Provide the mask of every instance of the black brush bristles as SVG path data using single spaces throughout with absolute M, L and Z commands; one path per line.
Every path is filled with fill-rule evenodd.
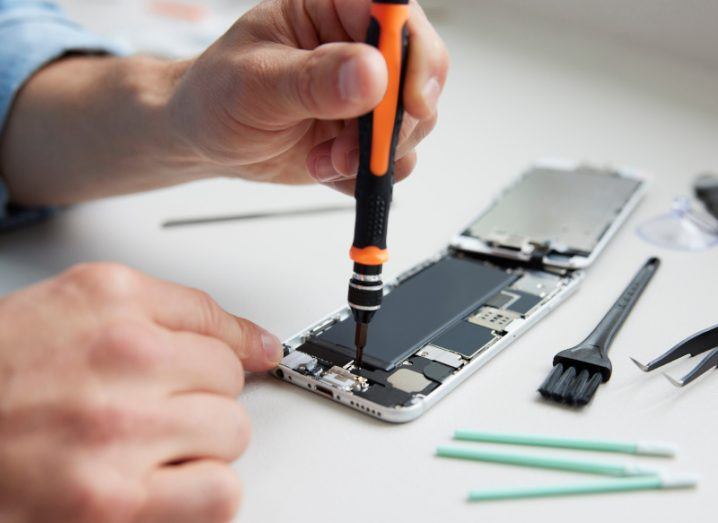
M 550 400 L 572 406 L 583 406 L 590 402 L 599 385 L 610 378 L 612 367 L 603 347 L 584 343 L 579 346 L 559 352 L 554 358 L 554 367 L 538 390 L 543 397 Z
M 607 352 L 615 336 L 658 267 L 660 262 L 657 258 L 650 258 L 642 267 L 605 316 L 588 337 L 581 343 L 575 347 L 562 351 L 555 355 L 553 362 L 554 367 L 538 390 L 544 398 L 560 403 L 580 407 L 589 403 L 601 383 L 610 380 L 612 368 Z
M 567 368 L 565 363 L 556 363 L 544 382 L 538 390 L 543 397 L 550 400 L 572 406 L 584 406 L 590 402 L 603 378 L 601 371 L 592 372 L 586 368 L 581 368 L 580 363 L 576 361 L 576 365 L 569 365 Z

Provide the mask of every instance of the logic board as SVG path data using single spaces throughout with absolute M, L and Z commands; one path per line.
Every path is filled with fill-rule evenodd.
M 578 280 L 579 274 L 551 274 L 526 268 L 502 266 L 478 257 L 455 251 L 446 251 L 438 257 L 400 277 L 387 290 L 382 307 L 373 321 L 371 335 L 366 347 L 363 366 L 359 369 L 354 366 L 353 321 L 347 310 L 341 311 L 286 344 L 287 353 L 276 373 L 282 379 L 294 382 L 300 381 L 308 389 L 379 417 L 390 417 L 389 421 L 404 421 L 401 410 L 410 411 L 414 405 L 432 396 L 443 383 L 453 379 L 472 363 L 481 359 L 503 340 L 514 336 L 533 319 L 542 306 L 568 290 Z

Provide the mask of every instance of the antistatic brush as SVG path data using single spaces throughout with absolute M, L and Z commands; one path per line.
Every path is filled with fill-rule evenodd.
M 590 402 L 600 384 L 609 380 L 612 372 L 612 366 L 607 354 L 612 341 L 659 266 L 660 259 L 653 257 L 645 263 L 602 320 L 583 342 L 572 348 L 562 351 L 555 355 L 553 362 L 554 367 L 538 390 L 543 397 L 550 400 L 574 406 L 583 406 Z

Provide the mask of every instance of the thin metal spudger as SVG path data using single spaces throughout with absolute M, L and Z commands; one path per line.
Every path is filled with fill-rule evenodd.
M 167 220 L 161 224 L 162 228 L 170 228 L 186 226 L 199 225 L 237 221 L 248 221 L 252 220 L 311 215 L 320 214 L 324 214 L 354 211 L 353 205 L 330 205 L 332 206 L 315 207 L 300 209 L 289 209 L 273 211 L 264 211 L 260 212 L 198 217 L 193 217 Z
M 631 358 L 637 366 L 646 372 L 651 371 L 664 365 L 688 355 L 693 356 L 700 354 L 718 346 L 718 324 L 697 333 L 683 340 L 675 345 L 663 354 L 645 365 L 634 358 Z

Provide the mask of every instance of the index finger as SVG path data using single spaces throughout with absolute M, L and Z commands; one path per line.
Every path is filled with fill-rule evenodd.
M 250 321 L 233 315 L 225 311 L 205 292 L 170 282 L 148 278 L 149 293 L 144 302 L 147 311 L 157 324 L 176 331 L 192 332 L 221 340 L 229 346 L 240 359 L 246 370 L 255 372 L 267 370 L 276 366 L 283 356 L 282 344 L 274 335 Z
M 411 1 L 411 15 L 408 22 L 409 42 L 409 48 L 403 99 L 405 109 L 412 115 L 421 120 L 426 120 L 432 118 L 436 111 L 438 100 L 446 81 L 449 65 L 449 55 L 445 44 L 432 25 L 417 2 Z

